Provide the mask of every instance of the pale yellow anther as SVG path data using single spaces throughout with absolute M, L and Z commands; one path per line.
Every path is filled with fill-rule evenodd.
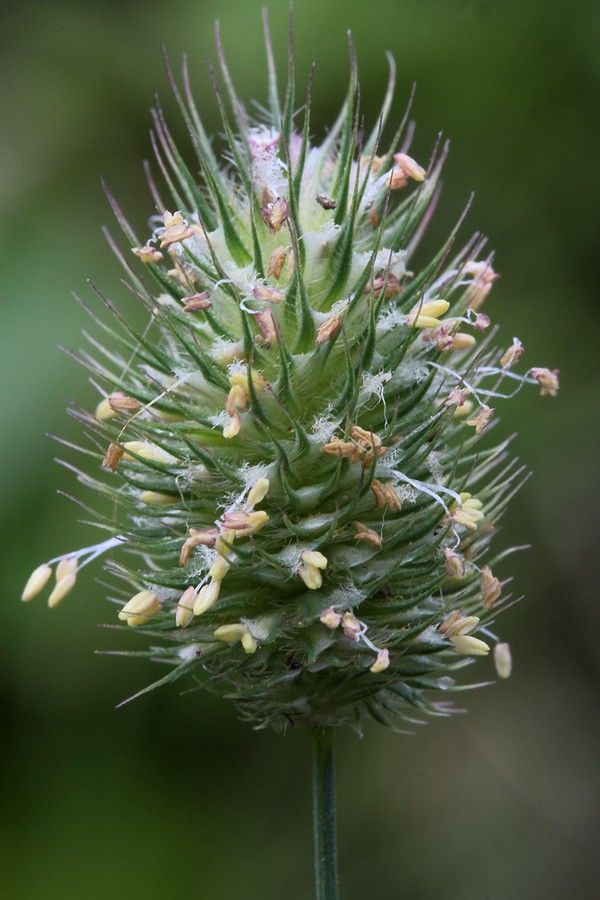
M 254 484 L 250 490 L 246 502 L 246 509 L 251 510 L 264 499 L 268 492 L 270 484 L 269 480 L 265 477 L 260 477 Z
M 324 555 L 318 551 L 314 550 L 309 550 L 302 553 L 303 562 L 319 569 L 324 569 L 327 567 L 328 561 Z
M 126 461 L 135 461 L 135 457 L 139 457 L 154 462 L 161 463 L 167 465 L 174 465 L 180 462 L 178 459 L 156 445 L 149 442 L 141 441 L 129 441 L 122 444 L 124 452 L 123 459 Z
M 21 597 L 22 601 L 27 602 L 37 596 L 45 586 L 50 578 L 52 571 L 51 567 L 47 564 L 42 564 L 34 570 L 27 581 Z
M 334 610 L 331 606 L 321 611 L 319 618 L 321 623 L 330 629 L 335 630 L 339 625 L 343 616 Z
M 441 624 L 439 628 L 440 632 L 448 638 L 466 634 L 476 628 L 480 620 L 478 616 L 462 616 L 459 611 L 455 611 L 446 618 Z
M 230 552 L 230 548 L 234 541 L 236 535 L 233 529 L 223 528 L 220 533 L 214 544 L 214 547 L 221 556 L 226 556 Z
M 158 613 L 161 607 L 161 603 L 158 597 L 154 592 L 147 590 L 143 590 L 135 595 L 126 603 L 118 614 L 119 619 L 126 622 L 130 626 L 146 625 L 152 617 Z
M 498 676 L 505 679 L 510 677 L 512 669 L 512 659 L 509 643 L 498 643 L 494 648 L 494 663 Z
M 176 610 L 176 623 L 177 627 L 185 628 L 190 625 L 194 618 L 194 607 L 196 596 L 196 592 L 194 587 L 190 585 L 183 593 L 178 603 Z
M 213 636 L 218 640 L 228 643 L 234 643 L 240 641 L 247 632 L 247 628 L 240 623 L 233 623 L 220 626 L 213 632 Z
M 453 414 L 454 418 L 463 418 L 469 415 L 473 412 L 474 406 L 473 401 L 469 399 L 465 399 L 462 403 L 458 404 L 455 409 Z
M 501 596 L 501 585 L 499 579 L 493 575 L 492 569 L 488 566 L 484 566 L 481 570 L 480 579 L 480 587 L 482 595 L 482 600 L 484 609 L 489 610 L 493 607 L 496 601 Z
M 472 347 L 475 343 L 475 336 L 465 333 L 459 332 L 452 335 L 452 349 L 455 350 L 466 349 Z
M 352 612 L 348 611 L 342 616 L 342 628 L 346 637 L 352 640 L 357 641 L 361 632 L 363 631 L 363 627 L 355 615 Z
M 221 585 L 221 581 L 211 581 L 200 589 L 197 595 L 193 610 L 195 616 L 199 616 L 210 609 L 215 604 L 218 599 Z
M 406 317 L 406 323 L 417 328 L 433 328 L 440 325 L 439 317 L 443 315 L 448 311 L 450 304 L 445 300 L 439 299 L 422 303 L 415 307 Z
M 248 375 L 239 371 L 231 374 L 229 378 L 229 381 L 232 386 L 239 385 L 249 394 Z M 250 373 L 254 390 L 258 392 L 262 392 L 268 387 L 268 383 L 262 375 L 253 368 Z
M 460 654 L 474 656 L 484 656 L 488 654 L 490 649 L 488 645 L 483 641 L 469 635 L 459 634 L 450 638 L 454 651 Z
M 298 574 L 301 578 L 307 588 L 311 590 L 316 590 L 320 588 L 322 584 L 322 577 L 321 570 L 315 566 L 308 564 L 302 564 L 298 570 Z
M 481 501 L 474 497 L 469 493 L 464 492 L 460 494 L 462 505 L 455 503 L 451 508 L 451 517 L 454 522 L 463 526 L 471 530 L 475 530 L 479 522 L 485 517 L 482 509 L 483 505 Z
M 48 605 L 51 609 L 58 605 L 71 590 L 74 586 L 76 581 L 76 574 L 71 574 L 69 575 L 65 575 L 61 580 L 57 582 L 48 599 Z
M 239 414 L 236 411 L 234 414 L 229 416 L 229 420 L 223 429 L 223 438 L 230 439 L 237 436 L 241 428 L 241 419 Z
M 106 421 L 116 416 L 117 414 L 115 410 L 111 407 L 107 398 L 106 398 L 98 403 L 94 414 L 97 419 L 101 421 Z
M 244 650 L 246 654 L 253 654 L 257 650 L 258 646 L 258 642 L 247 629 L 241 639 L 241 643 Z
M 370 667 L 370 671 L 375 674 L 376 674 L 385 670 L 389 667 L 390 662 L 389 657 L 389 651 L 386 647 L 381 649 L 379 649 L 375 663 Z
M 55 576 L 57 583 L 68 577 L 76 575 L 78 568 L 78 560 L 74 557 L 63 557 L 57 564 Z
M 421 166 L 411 157 L 404 153 L 395 153 L 393 158 L 398 168 L 404 172 L 405 176 L 419 182 L 423 181 L 427 175 L 425 169 Z
M 248 397 L 247 388 L 242 387 L 240 384 L 234 384 L 230 389 L 226 400 L 225 409 L 230 416 L 233 416 L 235 412 L 242 411 L 246 409 Z
M 220 555 L 212 565 L 208 573 L 210 577 L 216 581 L 222 581 L 225 576 L 228 572 L 230 568 L 230 563 Z
M 159 492 L 149 490 L 141 493 L 139 497 L 140 501 L 149 505 L 161 506 L 166 505 L 170 505 L 179 502 L 179 497 L 174 495 L 170 495 Z

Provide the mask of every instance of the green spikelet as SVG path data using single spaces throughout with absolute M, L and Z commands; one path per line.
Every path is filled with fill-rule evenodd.
M 508 441 L 488 441 L 496 398 L 509 397 L 525 383 L 538 383 L 546 394 L 556 394 L 558 373 L 536 368 L 517 376 L 512 369 L 523 351 L 518 340 L 504 353 L 493 348 L 481 306 L 497 277 L 478 237 L 457 251 L 454 232 L 432 262 L 418 262 L 416 248 L 434 208 L 445 149 L 435 151 L 426 171 L 406 154 L 404 122 L 389 147 L 379 148 L 394 89 L 394 65 L 383 107 L 371 134 L 365 135 L 354 58 L 344 107 L 321 147 L 310 141 L 311 79 L 301 122 L 296 120 L 292 53 L 285 96 L 279 94 L 269 41 L 269 99 L 263 122 L 250 119 L 232 84 L 218 39 L 223 94 L 213 75 L 227 146 L 220 165 L 194 105 L 185 66 L 182 92 L 169 75 L 197 155 L 200 182 L 182 160 L 160 110 L 155 110 L 153 142 L 159 173 L 171 199 L 166 204 L 151 174 L 148 182 L 161 215 L 144 243 L 132 232 L 115 200 L 108 195 L 131 249 L 116 252 L 128 271 L 132 289 L 149 311 L 149 326 L 140 333 L 98 293 L 112 317 L 96 319 L 107 336 L 108 350 L 93 340 L 94 355 L 80 358 L 106 393 L 94 414 L 77 413 L 94 442 L 85 452 L 98 460 L 98 474 L 77 473 L 81 482 L 107 500 L 96 520 L 111 536 L 103 543 L 37 568 L 23 593 L 27 601 L 42 589 L 57 561 L 53 606 L 74 586 L 77 564 L 114 549 L 111 571 L 123 629 L 131 626 L 151 640 L 146 656 L 174 666 L 154 687 L 191 672 L 235 702 L 243 717 L 261 725 L 356 723 L 366 714 L 394 728 L 417 710 L 445 715 L 452 707 L 438 696 L 459 689 L 454 673 L 489 652 L 490 622 L 510 600 L 490 567 L 489 544 L 499 518 L 523 475 L 508 455 Z M 507 644 L 496 652 L 499 675 L 510 672 Z

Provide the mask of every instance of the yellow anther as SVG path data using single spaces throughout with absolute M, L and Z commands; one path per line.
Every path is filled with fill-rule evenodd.
M 239 433 L 241 426 L 241 419 L 239 414 L 236 412 L 229 416 L 229 420 L 223 429 L 223 438 L 230 439 L 234 437 Z
M 352 640 L 357 641 L 361 632 L 363 631 L 363 627 L 355 615 L 352 612 L 348 611 L 342 616 L 342 625 L 345 636 Z
M 214 561 L 214 562 L 209 571 L 209 576 L 216 581 L 222 581 L 230 568 L 230 564 L 227 560 L 220 556 Z
M 144 491 L 139 495 L 139 500 L 144 503 L 157 506 L 168 505 L 179 502 L 179 496 L 170 495 L 154 491 Z
M 193 610 L 195 616 L 198 616 L 209 610 L 216 602 L 219 596 L 220 589 L 221 585 L 221 581 L 212 581 L 202 587 L 198 593 Z
M 512 670 L 512 659 L 509 643 L 498 643 L 494 648 L 494 662 L 497 673 L 501 678 L 509 678 Z
M 488 654 L 490 649 L 488 645 L 483 641 L 469 635 L 459 634 L 450 638 L 454 651 L 460 654 L 475 656 L 484 656 Z
M 322 577 L 320 569 L 313 565 L 305 564 L 298 569 L 298 573 L 307 588 L 311 590 L 316 590 L 320 588 L 322 584 Z
M 190 625 L 194 618 L 194 606 L 196 595 L 195 587 L 189 586 L 183 593 L 178 603 L 176 611 L 176 626 L 184 628 Z
M 325 569 L 328 563 L 327 559 L 323 554 L 318 551 L 312 550 L 302 552 L 303 562 L 319 569 Z
M 268 492 L 270 484 L 269 480 L 265 477 L 260 477 L 254 484 L 250 490 L 246 502 L 246 508 L 250 510 L 264 499 Z
M 220 626 L 213 632 L 213 636 L 218 640 L 228 643 L 234 643 L 241 640 L 247 631 L 246 627 L 240 623 L 233 623 Z
M 29 601 L 40 593 L 47 583 L 52 573 L 51 567 L 47 564 L 42 564 L 33 571 L 28 579 L 20 599 L 25 602 Z
M 146 625 L 152 617 L 158 613 L 161 607 L 161 603 L 158 597 L 154 592 L 147 590 L 143 590 L 134 596 L 126 603 L 118 614 L 119 619 L 126 622 L 130 626 Z
M 324 625 L 332 630 L 336 629 L 339 625 L 343 616 L 330 607 L 323 610 L 320 614 L 319 619 Z
M 376 674 L 385 670 L 389 667 L 390 662 L 389 657 L 389 651 L 386 647 L 381 649 L 379 649 L 375 663 L 370 667 L 370 671 L 375 674 Z
M 449 308 L 450 304 L 445 300 L 439 299 L 422 303 L 417 306 L 407 315 L 405 320 L 407 324 L 417 328 L 433 328 L 440 325 L 439 317 L 445 314 Z

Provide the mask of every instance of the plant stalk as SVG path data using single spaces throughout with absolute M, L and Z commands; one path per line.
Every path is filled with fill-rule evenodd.
M 333 749 L 333 727 L 312 729 L 313 747 L 313 822 L 315 857 L 316 900 L 339 900 L 339 887 L 337 849 L 336 805 L 335 792 L 335 771 Z

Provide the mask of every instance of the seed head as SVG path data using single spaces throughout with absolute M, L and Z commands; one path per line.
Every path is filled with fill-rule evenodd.
M 174 666 L 173 678 L 193 673 L 233 699 L 244 717 L 260 725 L 354 723 L 368 714 L 395 727 L 418 711 L 446 714 L 448 694 L 469 660 L 489 653 L 487 623 L 507 605 L 487 558 L 496 527 L 520 473 L 507 462 L 507 441 L 493 444 L 500 401 L 525 384 L 538 384 L 545 396 L 558 392 L 558 371 L 534 367 L 521 377 L 513 370 L 523 350 L 517 338 L 505 353 L 495 348 L 486 305 L 498 277 L 476 237 L 460 248 L 453 234 L 431 261 L 418 256 L 417 244 L 434 210 L 447 147 L 436 149 L 427 169 L 409 155 L 409 136 L 398 128 L 390 146 L 384 142 L 394 77 L 381 112 L 360 109 L 355 64 L 343 110 L 321 143 L 312 141 L 311 98 L 296 98 L 291 78 L 283 102 L 270 64 L 269 102 L 256 123 L 238 98 L 221 54 L 224 89 L 218 103 L 228 144 L 221 159 L 204 130 L 184 71 L 185 92 L 176 91 L 200 161 L 188 169 L 160 114 L 155 117 L 155 144 L 162 185 L 149 178 L 154 201 L 173 191 L 149 234 L 137 239 L 115 199 L 108 195 L 130 249 L 122 255 L 134 292 L 150 312 L 149 328 L 138 329 L 121 313 L 105 328 L 116 344 L 87 361 L 104 396 L 92 414 L 78 414 L 98 467 L 79 481 L 103 498 L 98 522 L 112 534 L 107 540 L 37 567 L 25 586 L 23 600 L 30 600 L 44 588 L 56 563 L 56 582 L 48 600 L 53 607 L 74 587 L 78 568 L 111 551 L 116 557 L 108 568 L 118 596 L 127 597 L 117 619 L 149 636 L 155 657 Z M 506 644 L 498 644 L 494 658 L 501 678 L 511 669 Z

